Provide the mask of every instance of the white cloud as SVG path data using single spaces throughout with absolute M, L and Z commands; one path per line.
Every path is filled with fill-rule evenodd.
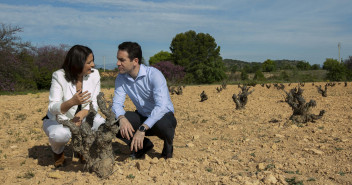
M 317 2 L 313 1 L 269 1 L 257 0 L 249 2 L 245 0 L 235 1 L 230 0 L 212 1 L 208 0 L 168 1 L 158 2 L 135 0 L 126 1 L 118 0 L 103 0 L 99 1 L 87 0 L 60 0 L 60 6 L 55 6 L 56 1 L 45 4 L 29 5 L 11 5 L 0 2 L 0 19 L 6 24 L 17 25 L 24 28 L 23 39 L 42 44 L 77 43 L 86 43 L 97 47 L 98 55 L 115 57 L 116 44 L 122 41 L 131 40 L 140 42 L 144 47 L 145 59 L 161 50 L 167 50 L 172 39 L 177 33 L 184 32 L 192 29 L 198 32 L 208 33 L 213 36 L 221 47 L 223 58 L 241 57 L 249 59 L 267 58 L 271 57 L 295 59 L 303 56 L 308 59 L 315 58 L 313 62 L 319 62 L 328 56 L 335 57 L 335 48 L 338 42 L 342 42 L 345 52 L 352 50 L 351 24 L 347 23 L 352 17 L 349 10 L 352 2 L 346 0 L 330 1 L 326 0 Z M 320 54 L 322 59 L 317 59 Z M 347 53 L 343 58 L 347 58 Z

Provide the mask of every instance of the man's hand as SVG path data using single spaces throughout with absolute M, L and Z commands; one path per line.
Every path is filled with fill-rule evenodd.
M 123 138 L 127 138 L 129 141 L 133 136 L 133 134 L 135 131 L 132 126 L 130 122 L 127 120 L 128 119 L 124 117 L 120 119 L 119 122 L 120 129 L 120 133 Z
M 139 149 L 143 149 L 143 141 L 145 136 L 145 132 L 137 131 L 134 136 L 131 143 L 131 148 L 130 148 L 132 152 L 134 150 L 136 153 Z

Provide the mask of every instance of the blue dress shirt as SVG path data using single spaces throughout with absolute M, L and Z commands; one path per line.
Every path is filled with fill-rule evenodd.
M 115 87 L 112 110 L 115 114 L 117 118 L 118 117 L 125 114 L 124 105 L 126 94 L 128 95 L 136 107 L 139 113 L 147 118 L 144 124 L 148 125 L 150 128 L 168 112 L 174 112 L 174 108 L 172 103 L 170 97 L 166 81 L 163 75 L 158 69 L 141 64 L 137 77 L 134 79 L 128 74 L 119 74 L 115 81 Z

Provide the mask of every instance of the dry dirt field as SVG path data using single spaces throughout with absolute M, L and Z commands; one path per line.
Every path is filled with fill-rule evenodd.
M 83 171 L 83 165 L 79 163 L 77 158 L 73 157 L 71 147 L 66 147 L 65 154 L 67 160 L 66 167 L 54 169 L 51 150 L 48 144 L 48 139 L 43 131 L 41 118 L 46 114 L 48 102 L 48 93 L 33 94 L 12 96 L 0 96 L 0 180 L 1 184 L 130 184 L 352 184 L 352 82 L 345 88 L 343 83 L 328 88 L 328 97 L 322 97 L 311 83 L 305 83 L 303 95 L 307 101 L 314 99 L 318 105 L 311 111 L 317 115 L 321 109 L 327 110 L 323 118 L 305 126 L 297 126 L 289 121 L 292 110 L 284 100 L 284 92 L 273 88 L 268 89 L 259 85 L 253 87 L 254 91 L 249 97 L 248 102 L 244 110 L 236 110 L 235 105 L 231 98 L 234 93 L 238 94 L 240 90 L 236 85 L 228 85 L 226 89 L 218 94 L 216 90 L 217 85 L 201 86 L 186 86 L 182 95 L 170 95 L 174 104 L 176 117 L 178 121 L 174 143 L 174 158 L 166 160 L 159 158 L 162 148 L 162 143 L 157 137 L 150 137 L 156 146 L 148 154 L 144 160 L 133 160 L 129 158 L 128 146 L 116 139 L 112 142 L 116 156 L 114 167 L 114 172 L 108 179 L 100 179 L 94 174 Z M 106 98 L 111 99 L 114 89 L 103 89 Z M 204 90 L 208 96 L 208 100 L 200 102 L 200 93 Z M 133 104 L 127 99 L 126 104 L 126 110 L 134 110 Z M 290 87 L 286 84 L 286 91 L 298 85 L 292 83 Z M 326 83 L 315 83 L 322 86 Z

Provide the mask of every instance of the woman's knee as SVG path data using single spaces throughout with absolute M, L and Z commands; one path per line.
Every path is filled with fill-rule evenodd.
M 71 133 L 69 129 L 64 127 L 58 128 L 57 128 L 49 133 L 49 139 L 51 143 L 66 143 L 70 140 L 71 136 Z

